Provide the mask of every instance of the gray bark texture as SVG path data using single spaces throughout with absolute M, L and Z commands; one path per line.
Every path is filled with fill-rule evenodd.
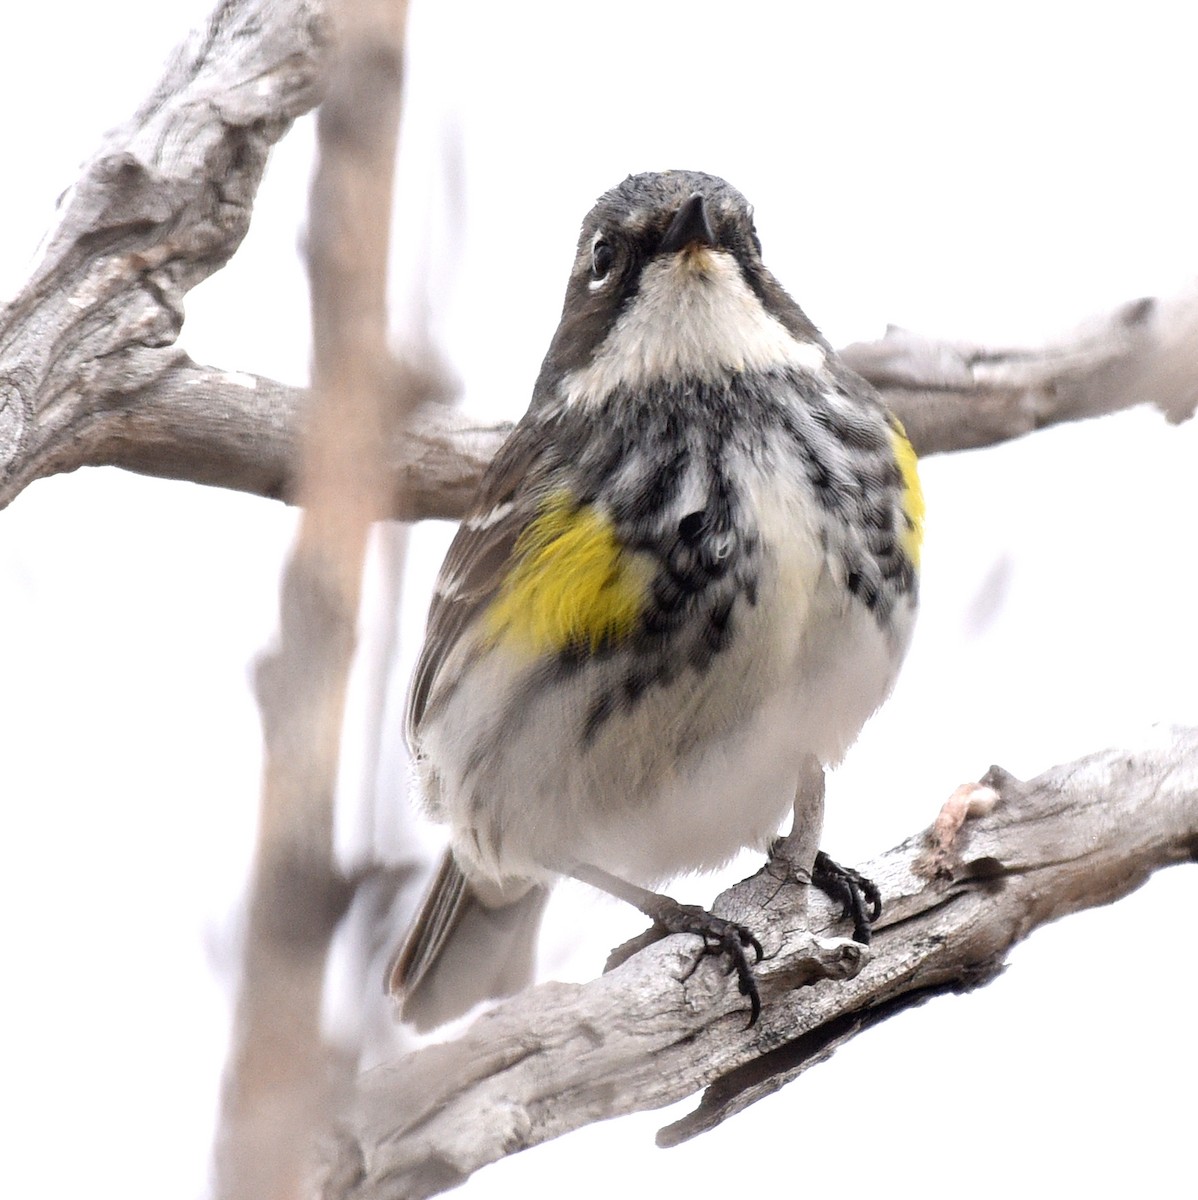
M 940 992 L 970 989 L 994 977 L 1011 947 L 1042 923 L 1128 895 L 1158 869 L 1198 857 L 1198 729 L 1161 729 L 1140 746 L 1115 748 L 1057 767 L 1026 783 L 993 766 L 980 784 L 958 789 L 929 828 L 860 868 L 881 887 L 884 908 L 869 949 L 832 935 L 848 926 L 817 893 L 810 899 L 812 936 L 802 931 L 800 888 L 765 869 L 719 896 L 712 910 L 753 927 L 767 951 L 758 972 L 764 1006 L 758 1025 L 746 1028 L 747 1004 L 717 960 L 701 956 L 698 938 L 682 935 L 656 941 L 591 983 L 542 985 L 487 1013 L 454 1041 L 429 1047 L 365 1074 L 330 1151 L 323 1200 L 412 1200 L 450 1188 L 487 1163 L 603 1118 L 664 1106 L 705 1088 L 692 1114 L 659 1132 L 659 1144 L 672 1145 L 703 1132 L 794 1079 L 857 1033 Z
M 36 479 L 88 465 L 108 465 L 293 501 L 296 495 L 305 390 L 234 370 L 197 365 L 176 347 L 186 291 L 226 263 L 243 238 L 269 150 L 295 119 L 319 102 L 331 28 L 323 0 L 223 0 L 206 26 L 181 45 L 151 97 L 128 122 L 112 132 L 67 194 L 35 272 L 19 295 L 0 311 L 0 508 Z M 1152 402 L 1175 421 L 1193 414 L 1198 395 L 1198 290 L 1171 299 L 1140 299 L 1092 322 L 1058 345 L 994 350 L 927 339 L 893 328 L 880 341 L 846 347 L 843 357 L 882 392 L 923 454 L 988 445 L 1050 425 Z M 437 371 L 386 361 L 377 370 L 398 397 L 418 405 L 404 433 L 387 444 L 384 458 L 392 480 L 378 514 L 407 520 L 462 517 L 481 474 L 509 427 L 469 424 L 445 412 L 446 385 Z
M 34 479 L 89 464 L 114 462 L 177 477 L 217 482 L 233 463 L 255 462 L 283 424 L 295 425 L 295 404 L 280 412 L 279 398 L 222 372 L 212 372 L 227 398 L 222 404 L 198 388 L 186 357 L 172 348 L 182 324 L 184 293 L 226 263 L 248 229 L 252 206 L 269 150 L 298 116 L 317 104 L 329 29 L 320 0 L 290 0 L 289 4 L 227 0 L 175 52 L 154 92 L 128 122 L 111 132 L 61 202 L 58 220 L 23 291 L 0 311 L 0 503 L 6 503 Z M 259 470 L 258 483 L 267 489 L 271 480 Z

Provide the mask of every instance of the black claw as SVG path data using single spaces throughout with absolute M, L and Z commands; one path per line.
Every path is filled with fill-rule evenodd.
M 868 946 L 871 939 L 871 924 L 881 916 L 882 904 L 880 891 L 873 882 L 853 869 L 840 866 L 821 850 L 816 856 L 812 874 L 812 884 L 842 906 L 842 915 L 853 919 L 853 939 Z
M 747 1028 L 751 1028 L 758 1020 L 762 1006 L 753 965 L 762 961 L 764 953 L 759 940 L 746 927 L 716 916 L 697 906 L 672 903 L 671 907 L 661 909 L 654 913 L 654 921 L 668 933 L 689 933 L 699 935 L 703 940 L 703 954 L 727 956 L 729 974 L 736 971 L 739 993 L 749 998 L 751 1013 Z M 752 964 L 745 951 L 751 947 L 756 958 Z
M 753 1028 L 760 1016 L 762 1005 L 753 967 L 748 962 L 742 947 L 738 943 L 731 953 L 738 978 L 738 988 L 741 995 L 748 997 L 750 1004 L 750 1017 L 745 1028 Z M 758 947 L 758 961 L 760 961 L 760 948 Z

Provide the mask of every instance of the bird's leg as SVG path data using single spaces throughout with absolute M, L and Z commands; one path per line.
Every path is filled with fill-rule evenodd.
M 807 888 L 814 880 L 814 864 L 818 854 L 823 822 L 825 784 L 823 767 L 814 756 L 807 756 L 803 763 L 801 774 L 796 785 L 791 832 L 775 840 L 770 847 L 770 867 L 774 873 L 804 888 L 804 897 Z
M 731 969 L 736 971 L 740 993 L 748 997 L 751 1007 L 750 1026 L 756 1022 L 761 1010 L 761 1002 L 753 966 L 762 959 L 763 951 L 759 940 L 746 927 L 714 915 L 698 906 L 681 904 L 672 898 L 628 882 L 601 869 L 587 864 L 576 864 L 567 872 L 573 877 L 632 905 L 649 918 L 665 934 L 685 933 L 696 934 L 704 940 L 703 954 L 727 955 Z M 747 952 L 751 948 L 756 958 L 750 962 Z
M 853 918 L 853 940 L 868 945 L 871 935 L 870 926 L 881 914 L 881 896 L 876 886 L 853 869 L 841 867 L 819 848 L 823 820 L 825 785 L 823 766 L 810 755 L 805 761 L 795 794 L 793 827 L 789 834 L 775 841 L 770 851 L 770 866 L 777 874 L 779 867 L 790 881 L 805 887 L 813 884 L 841 906 L 843 916 Z

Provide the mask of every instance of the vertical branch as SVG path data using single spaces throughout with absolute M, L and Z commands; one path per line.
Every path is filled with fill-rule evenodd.
M 260 665 L 257 682 L 266 744 L 266 764 L 241 983 L 216 1156 L 217 1195 L 228 1200 L 282 1200 L 300 1195 L 313 1165 L 313 1145 L 349 1081 L 353 1054 L 334 1055 L 321 1034 L 322 985 L 330 939 L 351 897 L 334 859 L 333 806 L 340 733 L 356 623 L 367 534 L 389 491 L 384 458 L 397 414 L 386 342 L 385 273 L 400 89 L 402 33 L 406 5 L 398 0 L 343 0 L 336 14 L 337 50 L 319 120 L 319 163 L 311 194 L 308 251 L 314 337 L 313 390 L 306 418 L 299 473 L 300 529 L 282 584 L 280 644 Z

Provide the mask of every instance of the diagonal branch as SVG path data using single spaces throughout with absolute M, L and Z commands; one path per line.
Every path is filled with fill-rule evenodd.
M 715 909 L 764 933 L 768 959 L 759 972 L 765 1006 L 759 1025 L 746 1030 L 743 1000 L 711 959 L 695 964 L 695 939 L 677 936 L 654 944 L 602 978 L 583 985 L 547 984 L 494 1009 L 455 1041 L 414 1052 L 361 1078 L 356 1109 L 331 1148 L 325 1200 L 429 1196 L 459 1183 L 481 1166 L 601 1118 L 663 1106 L 706 1087 L 697 1111 L 658 1135 L 664 1145 L 692 1137 L 787 1083 L 862 1029 L 935 993 L 978 986 L 994 975 L 1010 948 L 1041 923 L 1127 895 L 1157 869 L 1198 857 L 1198 729 L 1159 732 L 1141 747 L 1110 749 L 1022 782 L 993 767 L 986 778 L 998 801 L 978 806 L 978 816 L 955 797 L 933 829 L 913 837 L 862 868 L 882 887 L 886 905 L 870 951 L 838 939 L 821 943 L 796 932 L 796 889 L 763 871 L 720 896 Z M 823 933 L 831 927 L 831 913 L 813 896 L 813 917 Z
M 0 310 L 0 505 L 33 480 L 87 463 L 89 448 L 119 426 L 123 409 L 172 369 L 177 358 L 169 349 L 182 326 L 184 293 L 229 260 L 245 233 L 268 152 L 296 117 L 316 104 L 328 36 L 322 0 L 222 0 L 205 26 L 178 48 L 153 93 L 127 123 L 110 133 L 64 200 L 34 273 L 19 295 Z

